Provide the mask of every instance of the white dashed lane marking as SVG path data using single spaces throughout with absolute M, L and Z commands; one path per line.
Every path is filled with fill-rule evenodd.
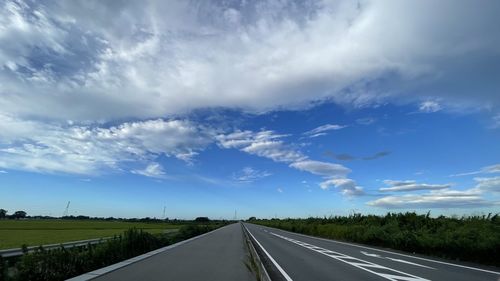
M 285 240 L 306 248 L 322 254 L 334 259 L 348 264 L 356 267 L 363 270 L 379 276 L 392 281 L 430 281 L 430 280 L 400 271 L 380 265 L 360 259 L 337 252 L 326 249 L 310 244 L 274 233 L 270 231 L 270 234 Z
M 416 263 L 400 259 L 393 258 L 389 257 L 384 257 L 380 255 L 376 254 L 369 253 L 364 251 L 359 251 L 363 254 L 367 256 L 380 258 L 384 259 L 388 259 L 397 262 L 404 263 L 412 265 L 426 268 L 435 270 L 435 268 L 434 268 Z

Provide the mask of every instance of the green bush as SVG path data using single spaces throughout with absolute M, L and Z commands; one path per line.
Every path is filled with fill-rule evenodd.
M 6 261 L 4 261 L 4 260 L 0 255 L 0 280 L 5 280 L 7 275 L 7 268 Z
M 215 224 L 207 225 L 193 225 L 184 226 L 176 233 L 172 235 L 155 235 L 136 229 L 130 229 L 126 231 L 121 235 L 115 237 L 103 243 L 93 245 L 89 244 L 85 247 L 63 248 L 52 249 L 48 250 L 40 247 L 33 252 L 24 254 L 10 269 L 11 274 L 7 274 L 7 267 L 5 261 L 0 258 L 0 280 L 30 280 L 34 281 L 57 280 L 63 280 L 94 270 L 125 260 L 176 242 L 190 238 L 219 227 L 220 226 Z

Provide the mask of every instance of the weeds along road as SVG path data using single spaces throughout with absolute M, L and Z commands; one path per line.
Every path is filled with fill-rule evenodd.
M 244 263 L 248 261 L 246 248 L 243 238 L 242 228 L 240 223 L 235 223 L 216 230 L 201 237 L 155 255 L 110 272 L 91 280 L 116 280 L 125 281 L 129 280 L 133 281 L 142 280 L 162 280 L 197 281 L 201 280 L 212 281 L 239 281 L 256 280 L 253 274 Z
M 299 281 L 366 280 L 421 281 L 432 280 L 467 281 L 490 280 L 495 281 L 500 280 L 500 270 L 493 268 L 474 266 L 431 258 L 416 256 L 368 247 L 291 233 L 273 228 L 244 223 L 245 226 L 261 247 L 265 249 L 263 256 L 267 257 L 267 263 L 272 264 L 270 275 L 273 280 Z

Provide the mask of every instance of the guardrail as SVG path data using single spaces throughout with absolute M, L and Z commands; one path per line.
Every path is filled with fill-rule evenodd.
M 67 242 L 63 243 L 53 244 L 42 245 L 41 247 L 48 250 L 50 249 L 54 249 L 63 247 L 64 248 L 81 247 L 86 246 L 89 244 L 97 244 L 102 243 L 113 238 L 111 237 L 106 237 L 104 238 L 100 238 L 84 240 Z M 12 249 L 0 250 L 0 256 L 4 258 L 14 257 L 23 255 L 24 253 L 22 248 L 14 248 Z M 27 248 L 28 252 L 33 252 L 41 246 L 31 246 Z
M 246 242 L 249 248 L 251 258 L 256 266 L 257 266 L 257 277 L 259 281 L 271 281 L 271 279 L 261 260 L 259 255 L 256 250 L 252 241 L 252 239 L 249 234 L 248 236 L 248 231 L 244 225 L 245 224 L 241 223 Z

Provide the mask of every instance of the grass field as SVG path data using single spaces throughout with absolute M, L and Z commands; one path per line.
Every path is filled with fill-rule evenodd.
M 132 222 L 110 221 L 72 220 L 55 220 L 0 220 L 0 249 L 17 248 L 25 244 L 29 246 L 36 246 L 46 244 L 58 243 L 96 238 L 107 237 L 122 233 L 126 230 L 134 227 L 152 233 L 160 233 L 178 228 L 182 225 L 176 225 L 165 223 L 150 223 Z

